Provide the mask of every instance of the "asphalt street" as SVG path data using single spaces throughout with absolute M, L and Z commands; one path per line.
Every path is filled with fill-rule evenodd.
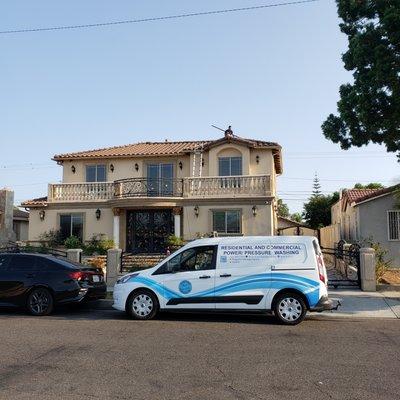
M 63 309 L 48 317 L 34 318 L 19 312 L 0 310 L 0 399 L 81 399 L 329 399 L 400 399 L 400 320 L 376 319 L 342 319 L 313 317 L 294 327 L 278 326 L 271 317 L 253 316 L 165 314 L 152 321 L 131 321 L 121 312 L 104 309 L 92 310 L 86 307 L 82 309 Z

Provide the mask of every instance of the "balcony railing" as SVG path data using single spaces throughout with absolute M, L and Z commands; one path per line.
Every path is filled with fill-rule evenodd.
M 184 189 L 185 197 L 201 198 L 216 197 L 235 197 L 256 196 L 267 196 L 271 194 L 270 176 L 266 175 L 260 176 L 235 176 L 213 177 L 196 177 L 186 178 L 184 184 Z
M 163 178 L 159 179 L 153 178 L 130 178 L 132 179 L 127 179 L 115 181 L 115 197 L 120 198 L 147 197 L 183 197 L 183 179 L 169 179 Z
M 135 178 L 120 180 L 112 182 L 76 183 L 54 184 L 49 184 L 48 202 L 54 202 L 106 201 L 108 200 L 125 198 L 160 197 L 189 198 L 221 198 L 244 197 L 264 197 L 272 195 L 271 180 L 269 175 L 258 175 L 254 176 L 198 177 L 192 177 L 180 179 L 159 179 Z
M 75 183 L 53 184 L 49 185 L 48 198 L 48 202 L 68 202 L 91 201 L 102 201 L 112 199 L 114 195 L 114 182 L 89 182 L 87 183 Z

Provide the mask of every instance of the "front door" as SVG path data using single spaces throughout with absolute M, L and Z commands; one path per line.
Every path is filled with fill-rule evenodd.
M 174 233 L 174 228 L 172 210 L 170 209 L 163 209 L 159 210 L 143 210 L 127 211 L 127 251 L 134 253 L 160 253 L 165 252 L 166 246 L 166 241 L 169 236 Z
M 164 290 L 163 302 L 162 307 L 168 309 L 211 309 L 215 308 L 214 290 L 215 276 L 215 267 L 217 246 L 197 246 L 182 251 L 166 262 L 162 269 L 162 282 Z

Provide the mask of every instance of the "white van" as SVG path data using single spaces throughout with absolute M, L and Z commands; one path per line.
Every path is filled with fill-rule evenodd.
M 195 240 L 189 243 L 152 268 L 128 274 L 119 279 L 114 287 L 114 308 L 125 312 L 137 319 L 151 319 L 161 310 L 185 310 L 256 312 L 273 313 L 281 323 L 295 325 L 303 320 L 307 311 L 322 311 L 332 308 L 327 291 L 327 276 L 321 251 L 316 238 L 304 236 L 266 236 L 264 237 L 226 237 Z

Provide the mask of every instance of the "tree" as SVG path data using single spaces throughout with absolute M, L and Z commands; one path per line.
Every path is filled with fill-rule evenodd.
M 311 228 L 316 229 L 325 226 L 329 225 L 331 222 L 331 207 L 339 198 L 339 192 L 335 192 L 331 195 L 327 195 L 311 196 L 308 202 L 304 204 L 304 218 L 307 223 Z
M 348 36 L 349 45 L 347 51 L 342 57 L 345 69 L 353 72 L 354 82 L 342 85 L 340 89 L 340 99 L 337 104 L 338 115 L 330 114 L 322 126 L 324 136 L 335 143 L 339 143 L 343 149 L 348 149 L 353 146 L 360 147 L 369 143 L 384 144 L 389 152 L 397 152 L 400 161 L 400 11 L 400 0 L 337 0 L 338 14 L 342 21 L 339 29 Z
M 290 219 L 296 222 L 301 223 L 303 222 L 302 214 L 300 213 L 293 213 L 292 215 L 291 213 Z
M 371 183 L 364 185 L 360 183 L 356 183 L 354 186 L 354 189 L 382 189 L 385 187 L 380 183 L 373 182 Z
M 312 195 L 313 197 L 317 197 L 321 195 L 321 187 L 319 179 L 316 173 L 315 176 L 313 180 L 313 188 Z
M 278 199 L 277 206 L 277 210 L 278 216 L 285 217 L 283 218 L 288 218 L 290 214 L 288 205 L 285 203 L 283 203 L 282 199 Z

